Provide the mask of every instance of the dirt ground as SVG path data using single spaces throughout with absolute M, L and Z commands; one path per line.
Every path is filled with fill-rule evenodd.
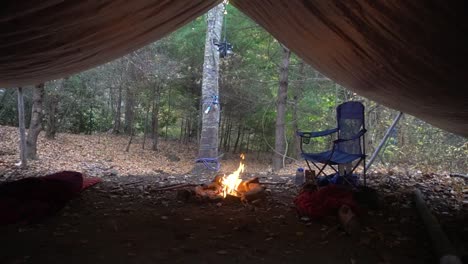
M 311 263 L 434 263 L 428 238 L 418 218 L 412 210 L 385 205 L 382 210 L 370 211 L 361 216 L 362 233 L 360 238 L 349 237 L 340 227 L 336 218 L 330 217 L 320 222 L 300 221 L 291 205 L 296 189 L 291 186 L 271 186 L 267 200 L 254 206 L 237 203 L 186 203 L 177 201 L 175 191 L 158 192 L 154 190 L 155 177 L 109 177 L 103 182 L 85 191 L 56 216 L 38 224 L 9 226 L 0 228 L 2 235 L 0 246 L 0 263 L 12 264 L 27 263 Z
M 21 170 L 14 165 L 17 159 L 16 133 L 14 128 L 0 127 L 0 182 L 30 176 L 37 176 L 65 169 L 81 171 L 102 178 L 103 182 L 86 190 L 56 215 L 36 224 L 28 225 L 13 225 L 0 227 L 0 264 L 47 263 L 209 263 L 345 263 L 349 264 L 370 263 L 437 263 L 427 233 L 412 204 L 411 190 L 416 187 L 421 189 L 428 199 L 428 203 L 461 254 L 467 254 L 468 245 L 467 208 L 461 204 L 461 190 L 467 186 L 465 181 L 442 175 L 420 173 L 404 175 L 389 173 L 371 173 L 368 183 L 378 191 L 382 206 L 376 210 L 367 210 L 359 217 L 362 231 L 359 238 L 349 236 L 340 228 L 338 220 L 334 216 L 318 221 L 306 221 L 298 217 L 293 206 L 293 200 L 298 190 L 292 183 L 293 168 L 298 164 L 291 164 L 277 175 L 273 175 L 267 165 L 247 159 L 247 177 L 258 176 L 261 181 L 286 183 L 279 185 L 270 185 L 266 201 L 253 205 L 246 205 L 235 202 L 207 203 L 181 202 L 176 199 L 176 191 L 158 192 L 157 187 L 179 183 L 208 183 L 210 178 L 192 176 L 187 171 L 193 164 L 195 149 L 164 140 L 158 153 L 142 149 L 137 140 L 128 154 L 122 151 L 127 143 L 124 137 L 71 135 L 60 134 L 55 142 L 40 137 L 40 160 L 31 162 L 27 170 Z M 223 164 L 225 171 L 233 171 L 238 164 L 238 159 L 227 156 Z

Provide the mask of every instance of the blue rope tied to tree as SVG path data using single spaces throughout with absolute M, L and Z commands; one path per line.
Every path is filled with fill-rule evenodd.
M 208 104 L 207 110 L 206 108 L 205 113 L 206 114 L 208 114 L 212 107 L 216 107 L 214 106 L 219 105 L 219 96 L 215 95 L 213 95 L 211 100 L 206 101 L 203 103 Z
M 203 163 L 207 169 L 215 171 L 219 171 L 220 167 L 220 163 L 218 159 L 219 158 L 199 158 L 194 161 L 197 163 Z

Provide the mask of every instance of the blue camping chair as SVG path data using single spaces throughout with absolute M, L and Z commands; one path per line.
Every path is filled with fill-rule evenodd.
M 310 170 L 312 170 L 310 162 L 319 170 L 316 177 L 323 173 L 327 177 L 323 170 L 328 166 L 332 168 L 338 176 L 343 176 L 343 178 L 352 177 L 355 170 L 362 161 L 364 168 L 363 172 L 364 186 L 366 185 L 366 181 L 365 160 L 366 156 L 365 151 L 365 140 L 364 136 L 366 132 L 364 114 L 364 107 L 362 103 L 355 101 L 350 101 L 342 104 L 337 107 L 337 128 L 327 130 L 318 132 L 302 132 L 298 131 L 297 135 L 301 137 L 301 155 L 305 160 Z M 332 149 L 318 153 L 308 153 L 304 151 L 304 144 L 309 144 L 312 138 L 321 137 L 337 133 L 337 139 L 333 141 Z M 346 171 L 344 175 L 339 175 L 338 170 L 332 165 L 351 164 L 355 161 L 355 164 L 350 171 Z M 317 163 L 323 164 L 321 168 Z

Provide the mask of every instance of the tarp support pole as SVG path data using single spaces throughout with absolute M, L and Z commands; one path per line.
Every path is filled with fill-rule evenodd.
M 393 122 L 386 132 L 378 147 L 376 149 L 369 160 L 366 166 L 366 171 L 368 171 L 368 170 L 375 160 L 382 148 L 385 144 L 389 137 L 392 131 L 397 124 L 400 119 L 403 115 L 403 112 L 399 112 L 397 116 L 395 118 Z

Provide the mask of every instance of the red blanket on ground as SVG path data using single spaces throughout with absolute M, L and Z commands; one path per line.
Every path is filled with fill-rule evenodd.
M 45 176 L 25 178 L 20 180 L 4 183 L 0 185 L 0 225 L 22 222 L 35 222 L 40 220 L 55 213 L 66 205 L 66 203 L 76 196 L 83 190 L 101 181 L 99 178 L 91 177 L 84 177 L 80 172 L 64 171 Z
M 319 219 L 328 215 L 334 215 L 342 205 L 348 205 L 353 212 L 357 213 L 358 207 L 353 197 L 353 193 L 351 191 L 339 186 L 333 185 L 329 185 L 316 191 L 303 191 L 295 198 L 294 202 L 298 213 L 302 216 L 307 216 L 313 219 Z

